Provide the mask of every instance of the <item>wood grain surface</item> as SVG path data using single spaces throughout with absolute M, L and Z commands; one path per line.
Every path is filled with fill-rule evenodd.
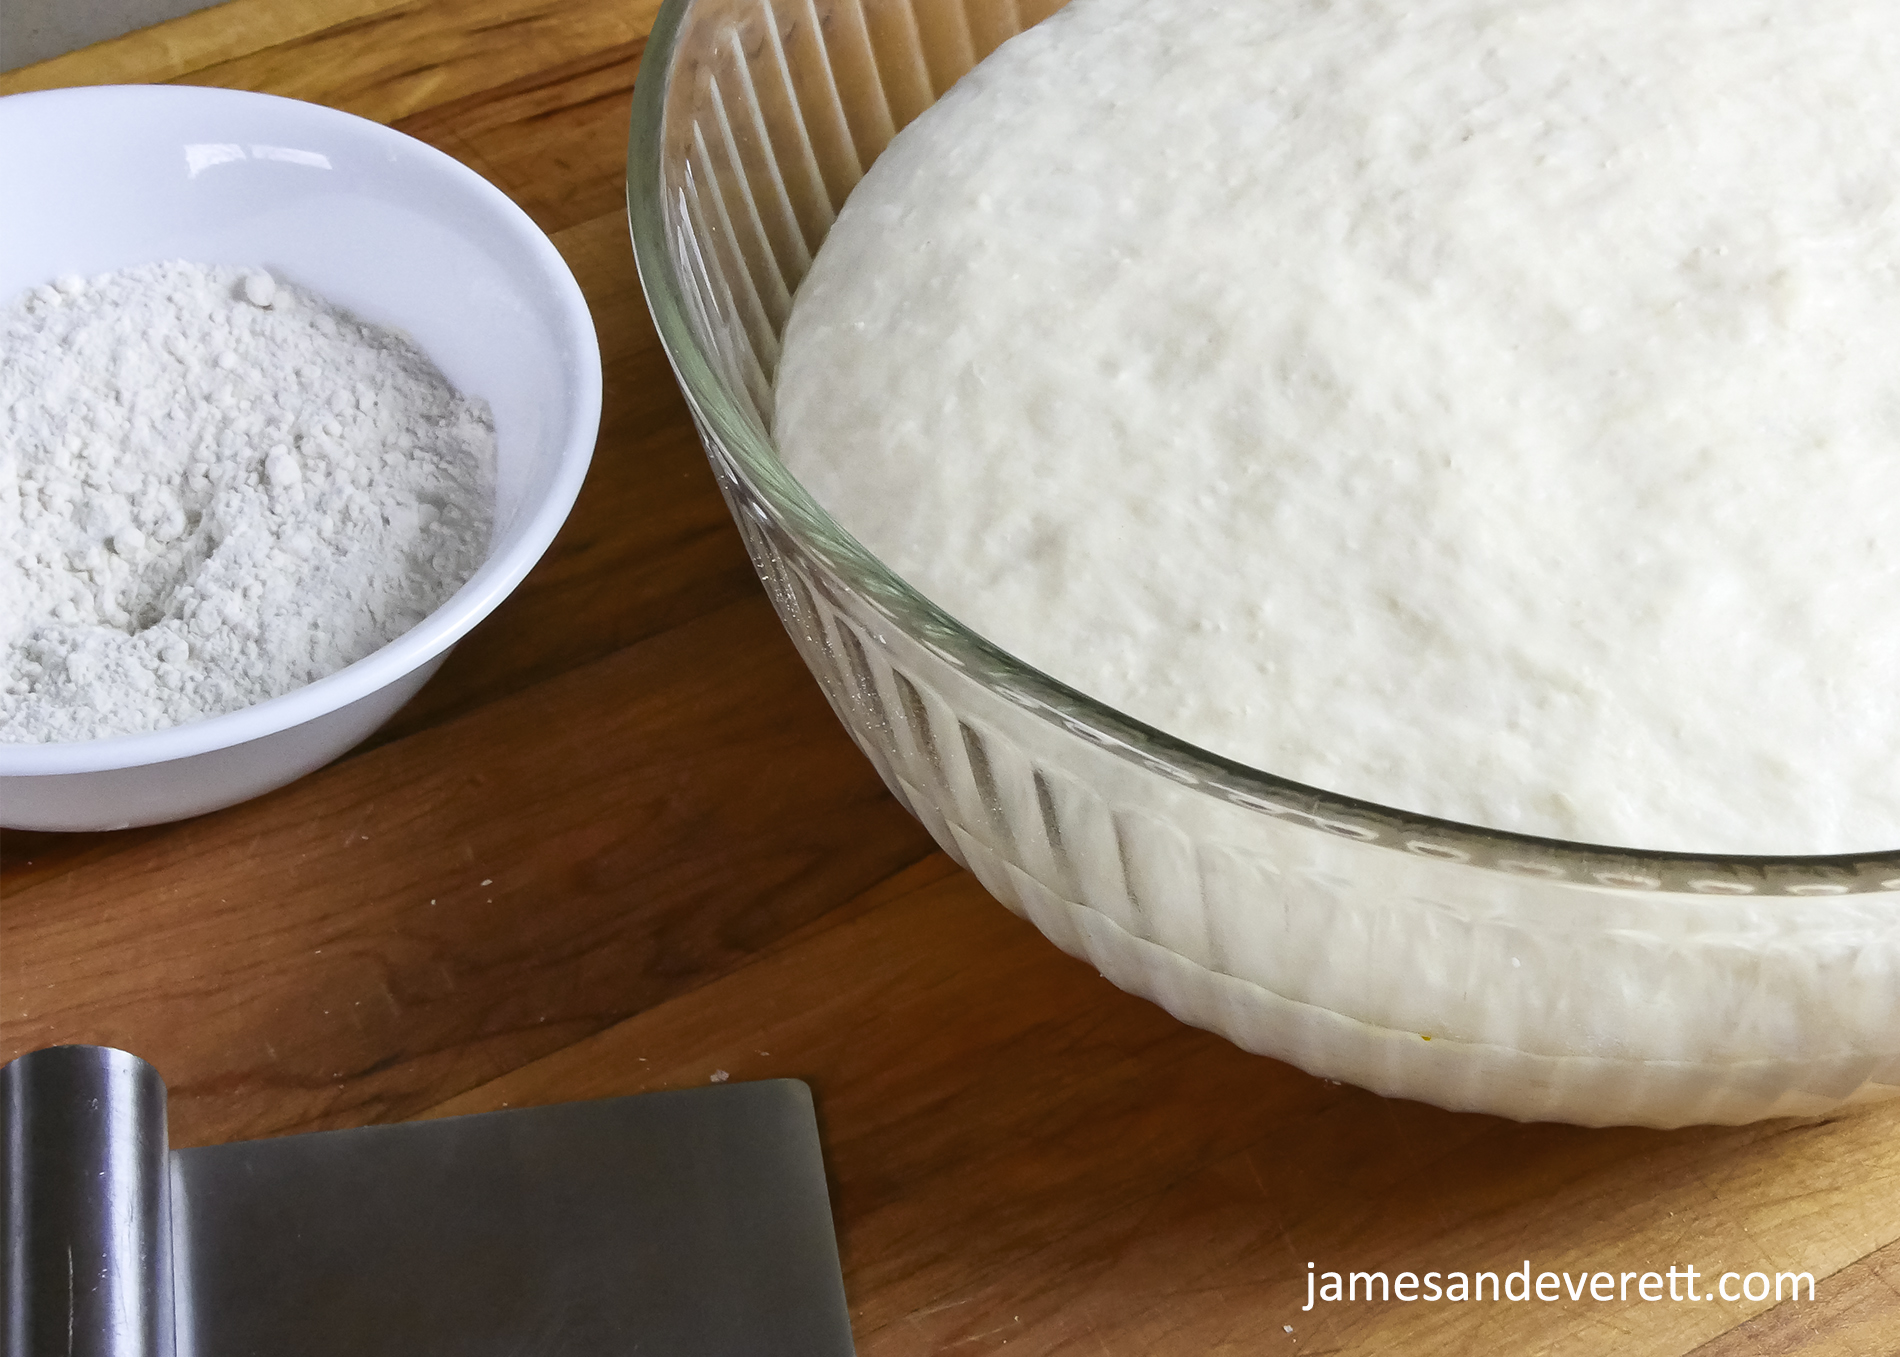
M 706 467 L 643 306 L 625 234 L 622 181 L 629 99 L 653 0 L 233 0 L 229 4 L 3 76 L 0 92 L 104 82 L 181 81 L 288 93 L 391 123 L 461 159 L 507 191 L 550 233 L 582 283 L 602 339 L 607 399 L 595 465 L 574 514 L 540 566 L 393 723 L 349 756 L 277 794 L 177 825 L 96 835 L 7 834 L 0 841 L 0 1059 L 58 1041 L 110 1042 L 151 1058 L 170 1084 L 178 1145 L 762 1077 L 806 1078 L 817 1097 L 857 1343 L 862 1353 L 1877 1354 L 1900 1352 L 1900 1105 L 1820 1119 L 1668 1132 L 1527 1126 L 1374 1097 L 1244 1053 L 1116 990 L 989 900 L 894 804 L 828 711 L 762 598 Z M 1307 1302 L 1308 1272 L 1510 1272 L 1557 1273 L 1557 1300 Z M 1640 1274 L 1692 1265 L 1703 1293 L 1724 1273 L 1812 1273 L 1813 1300 L 1642 1300 Z M 1565 1293 L 1584 1273 L 1637 1274 L 1609 1302 Z

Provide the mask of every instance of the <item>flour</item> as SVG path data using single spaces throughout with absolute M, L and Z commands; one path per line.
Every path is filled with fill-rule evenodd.
M 171 262 L 33 288 L 0 314 L 0 741 L 55 742 L 147 731 L 240 709 L 312 682 L 363 658 L 419 623 L 466 580 L 485 557 L 492 521 L 494 437 L 486 406 L 460 397 L 414 345 L 259 271 Z

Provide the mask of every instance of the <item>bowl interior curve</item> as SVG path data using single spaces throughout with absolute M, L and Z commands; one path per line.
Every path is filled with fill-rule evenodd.
M 0 215 L 0 298 L 70 273 L 85 276 L 166 259 L 259 267 L 414 340 L 462 393 L 488 401 L 498 430 L 497 515 L 489 559 L 456 595 L 416 629 L 344 671 L 250 709 L 158 732 L 64 745 L 0 747 L 0 774 L 63 773 L 180 757 L 284 728 L 371 692 L 444 650 L 518 584 L 565 518 L 587 468 L 598 423 L 601 371 L 591 318 L 571 274 L 544 234 L 507 196 L 449 157 L 387 127 L 314 104 L 226 90 L 156 86 L 62 90 L 0 98 L 0 176 L 15 207 Z

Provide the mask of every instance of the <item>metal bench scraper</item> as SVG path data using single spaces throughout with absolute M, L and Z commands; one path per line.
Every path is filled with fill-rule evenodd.
M 812 1101 L 803 1082 L 771 1080 L 175 1151 L 168 1150 L 164 1086 L 152 1066 L 122 1051 L 73 1045 L 32 1052 L 0 1070 L 0 1299 L 4 1357 L 623 1357 L 850 1357 L 853 1351 Z

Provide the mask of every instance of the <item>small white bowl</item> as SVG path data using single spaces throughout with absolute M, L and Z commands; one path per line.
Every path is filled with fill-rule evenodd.
M 509 594 L 543 553 L 573 505 L 592 455 L 601 403 L 600 357 L 592 321 L 577 284 L 545 234 L 504 194 L 450 157 L 386 127 L 324 107 L 266 95 L 190 87 L 83 87 L 0 99 L 0 300 L 64 274 L 90 275 L 159 260 L 262 267 L 372 321 L 408 333 L 462 393 L 488 401 L 495 418 L 498 450 L 496 528 L 487 561 L 456 594 L 408 634 L 334 675 L 241 711 L 154 732 L 59 744 L 0 744 L 0 826 L 19 829 L 98 830 L 175 820 L 226 806 L 283 785 L 337 757 L 387 720 L 438 669 L 452 645 Z

